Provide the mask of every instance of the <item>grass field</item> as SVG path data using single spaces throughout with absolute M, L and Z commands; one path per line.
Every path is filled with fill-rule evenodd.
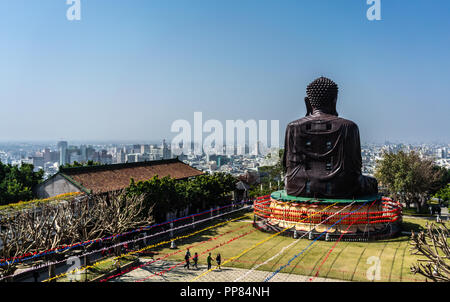
M 375 281 L 399 282 L 404 281 L 425 281 L 422 276 L 410 274 L 410 266 L 419 258 L 409 252 L 409 236 L 405 235 L 395 238 L 371 242 L 339 242 L 324 263 L 324 258 L 336 242 L 317 241 L 295 259 L 279 273 L 311 276 L 315 274 L 320 266 L 318 277 L 328 278 L 352 281 L 368 281 L 366 273 L 375 263 L 368 263 L 368 259 L 373 256 L 380 258 L 380 279 Z M 211 229 L 188 238 L 177 241 L 179 252 L 166 258 L 168 261 L 182 262 L 184 257 L 184 250 L 191 246 L 191 254 L 199 252 L 199 262 L 202 266 L 206 263 L 207 252 L 210 248 L 214 260 L 218 251 L 222 256 L 222 262 L 226 262 L 229 258 L 234 257 L 272 235 L 253 228 L 251 222 L 254 214 L 249 213 L 245 218 Z M 249 269 L 264 262 L 279 252 L 284 247 L 293 242 L 293 238 L 278 235 L 252 249 L 225 265 L 227 267 Z M 258 268 L 258 270 L 267 271 L 267 275 L 276 270 L 309 245 L 312 241 L 305 239 L 300 239 L 280 255 Z M 404 230 L 419 230 L 423 228 L 427 221 L 420 218 L 404 218 Z M 174 253 L 168 246 L 162 246 L 151 251 L 156 252 L 155 258 Z M 208 273 L 210 279 L 206 281 L 214 281 L 215 273 Z M 259 278 L 251 281 L 264 281 Z

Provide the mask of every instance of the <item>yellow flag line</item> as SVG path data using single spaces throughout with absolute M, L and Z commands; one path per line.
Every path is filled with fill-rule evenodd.
M 180 236 L 170 240 L 161 242 L 153 245 L 150 245 L 139 250 L 130 252 L 116 257 L 111 260 L 116 260 L 133 254 L 141 252 L 145 250 L 165 244 L 170 243 L 173 241 L 187 238 L 195 235 L 202 232 L 228 223 L 237 220 L 245 218 L 248 215 L 244 215 L 239 217 L 223 222 L 217 224 L 184 236 Z M 47 279 L 41 282 L 48 282 L 55 279 L 58 279 L 67 275 L 70 274 L 83 271 L 89 268 L 93 268 L 105 262 L 110 261 L 109 257 L 108 259 L 101 260 L 89 266 L 81 267 L 58 275 Z
M 236 282 L 247 276 L 258 268 L 265 264 L 266 264 L 274 259 L 279 256 L 286 250 L 297 244 L 301 240 L 296 240 L 284 247 L 276 254 L 262 263 L 259 264 L 255 266 L 248 271 L 243 275 L 234 280 L 233 282 Z M 318 224 L 316 227 L 323 224 L 327 221 L 334 216 L 335 216 L 343 211 L 347 208 L 351 206 L 355 203 L 355 201 L 336 212 Z M 302 239 L 307 233 L 306 233 L 297 239 Z
M 292 228 L 286 228 L 281 231 L 276 233 L 265 239 L 257 243 L 251 247 L 245 250 L 236 256 L 230 258 L 223 263 L 222 266 L 240 257 L 246 253 L 262 244 L 275 237 L 279 235 L 287 230 Z M 313 214 L 299 221 L 300 222 L 302 222 L 309 218 L 314 216 L 337 204 L 337 202 L 333 204 L 326 207 L 320 211 Z M 198 276 L 190 280 L 190 282 L 196 281 L 196 280 L 209 273 L 218 268 L 217 267 L 212 268 Z

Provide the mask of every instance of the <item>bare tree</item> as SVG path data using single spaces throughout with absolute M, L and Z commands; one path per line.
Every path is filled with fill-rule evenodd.
M 112 235 L 120 234 L 133 229 L 153 223 L 154 219 L 152 215 L 153 207 L 152 207 L 146 212 L 144 203 L 145 195 L 141 194 L 129 194 L 124 190 L 113 192 L 107 194 L 99 195 L 93 197 L 93 203 L 99 206 L 99 210 L 101 214 L 100 222 L 103 229 L 102 232 Z M 119 237 L 114 237 L 112 241 L 114 245 L 119 241 Z M 120 253 L 120 247 L 116 247 L 115 251 L 117 257 Z
M 64 244 L 70 244 L 74 243 L 76 239 L 73 235 L 75 233 L 77 226 L 75 213 L 69 202 L 61 202 L 57 204 L 46 204 L 34 209 L 26 214 L 28 218 L 24 221 L 29 235 L 33 240 L 32 243 L 32 249 L 37 252 L 53 250 Z M 60 252 L 52 252 L 45 255 L 45 261 L 52 262 L 69 251 L 67 250 Z M 55 277 L 55 267 L 52 263 L 49 267 L 49 277 Z
M 0 236 L 1 240 L 0 255 L 0 259 L 16 259 L 19 261 L 4 261 L 0 267 L 0 271 L 5 275 L 13 274 L 21 260 L 19 257 L 30 252 L 38 253 L 55 249 L 63 244 L 73 244 L 77 238 L 75 234 L 79 224 L 78 221 L 79 213 L 75 212 L 73 206 L 74 200 L 70 201 L 61 201 L 57 203 L 47 203 L 25 210 L 0 214 Z M 61 252 L 50 252 L 41 257 L 47 261 L 51 262 L 69 250 Z M 54 265 L 49 265 L 49 276 L 52 277 L 56 274 Z M 41 258 L 39 257 L 25 262 L 39 262 Z
M 134 194 L 128 194 L 125 190 L 101 195 L 95 195 L 88 198 L 61 202 L 57 204 L 45 204 L 27 211 L 18 212 L 6 217 L 0 217 L 0 259 L 14 259 L 28 252 L 38 252 L 54 250 L 63 245 L 69 245 L 79 242 L 90 242 L 83 246 L 84 253 L 98 239 L 105 235 L 117 235 L 133 229 L 153 223 L 152 208 L 145 212 L 144 195 Z M 12 274 L 16 270 L 18 263 L 13 261 L 4 261 L 0 267 L 0 271 L 3 276 Z M 45 255 L 44 259 L 50 263 L 65 255 L 71 249 L 67 249 L 63 251 L 51 252 Z M 49 278 L 55 277 L 55 265 L 49 264 Z M 112 244 L 119 243 L 120 237 L 113 237 Z M 120 255 L 120 247 L 115 250 L 116 255 Z M 85 265 L 88 265 L 89 258 L 85 256 Z
M 411 242 L 412 247 L 411 248 L 413 254 L 423 256 L 427 259 L 419 259 L 418 262 L 411 267 L 411 272 L 415 274 L 420 274 L 431 280 L 436 282 L 441 281 L 450 281 L 450 250 L 448 244 L 448 229 L 443 223 L 441 226 L 437 227 L 434 223 L 430 224 L 427 223 L 426 227 L 426 231 L 416 234 L 412 233 Z
M 83 243 L 82 247 L 84 256 L 84 265 L 90 265 L 90 257 L 86 253 L 89 249 L 97 240 L 101 238 L 106 231 L 103 224 L 103 206 L 90 198 L 85 198 L 72 203 L 72 209 L 75 214 L 75 217 L 73 222 L 75 226 L 72 233 L 76 242 Z
M 0 260 L 0 271 L 2 276 L 9 276 L 15 272 L 19 263 L 15 261 L 19 256 L 27 253 L 32 250 L 32 238 L 28 232 L 27 225 L 28 218 L 26 214 L 22 212 L 18 212 L 13 215 L 0 219 Z M 10 281 L 7 278 L 6 281 Z

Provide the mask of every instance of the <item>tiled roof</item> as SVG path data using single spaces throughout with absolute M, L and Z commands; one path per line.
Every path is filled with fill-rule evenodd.
M 59 172 L 81 190 L 91 193 L 101 193 L 119 190 L 129 186 L 131 177 L 137 182 L 143 180 L 147 180 L 157 175 L 161 178 L 167 176 L 177 179 L 182 179 L 197 176 L 204 173 L 176 159 L 163 160 L 143 162 L 94 166 L 89 166 L 70 168 L 61 168 Z

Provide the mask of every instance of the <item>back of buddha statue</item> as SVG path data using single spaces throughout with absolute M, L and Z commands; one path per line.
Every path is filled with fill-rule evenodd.
M 289 124 L 286 133 L 286 185 L 287 195 L 300 196 L 345 198 L 354 195 L 358 178 L 361 173 L 361 161 L 358 129 L 356 124 L 348 120 L 331 115 L 324 115 L 316 116 L 312 115 L 298 120 Z
M 307 111 L 307 116 L 287 125 L 285 140 L 285 150 L 283 158 L 283 165 L 286 171 L 285 186 L 287 195 L 308 197 L 327 198 L 349 198 L 378 193 L 377 183 L 374 178 L 363 176 L 361 171 L 362 165 L 360 139 L 358 126 L 354 122 L 338 117 L 336 106 L 338 88 L 336 84 L 328 78 L 320 77 L 307 86 L 307 96 L 305 100 Z

